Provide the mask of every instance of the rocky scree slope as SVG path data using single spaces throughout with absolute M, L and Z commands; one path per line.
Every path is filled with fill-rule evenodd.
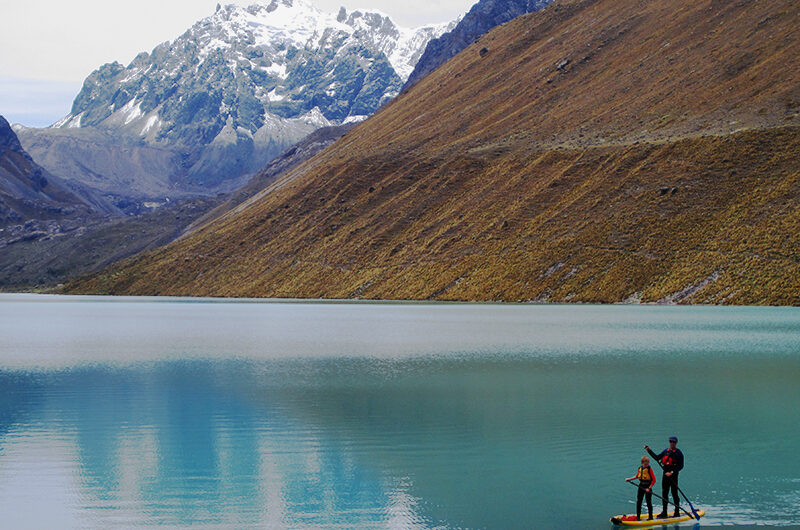
M 15 124 L 13 127 L 21 143 L 37 162 L 51 171 L 58 171 L 66 183 L 72 187 L 86 190 L 94 196 L 98 207 L 113 215 L 134 215 L 150 211 L 152 207 L 166 204 L 167 199 L 176 200 L 196 196 L 213 195 L 217 191 L 181 184 L 178 177 L 187 155 L 169 148 L 146 145 L 137 139 L 92 127 L 67 129 L 42 129 L 30 128 Z
M 495 27 L 511 20 L 520 15 L 540 10 L 554 0 L 479 0 L 453 29 L 436 38 L 429 41 L 424 51 L 404 85 L 402 90 L 406 90 L 411 86 L 456 55 L 471 44 L 479 37 Z
M 42 220 L 30 224 L 36 228 L 32 230 L 28 224 L 7 229 L 10 237 L 5 240 L 0 236 L 0 290 L 17 292 L 29 290 L 41 291 L 49 289 L 74 277 L 104 268 L 110 264 L 145 250 L 150 250 L 169 243 L 183 233 L 187 226 L 221 202 L 221 198 L 197 198 L 178 202 L 136 216 L 92 218 L 84 219 L 79 222 L 70 219 L 57 221 Z M 60 229 L 49 229 L 55 225 Z
M 288 173 L 242 211 L 226 217 L 165 248 L 139 256 L 69 286 L 69 292 L 131 294 L 469 300 L 531 300 L 569 302 L 659 301 L 666 303 L 800 304 L 800 63 L 799 4 L 788 0 L 766 2 L 702 0 L 645 3 L 634 0 L 563 0 L 494 29 L 324 151 Z
M 244 7 L 235 5 L 219 6 L 214 14 L 200 21 L 174 41 L 162 43 L 150 53 L 141 53 L 127 67 L 117 63 L 105 64 L 87 77 L 69 115 L 53 127 L 66 130 L 91 128 L 130 138 L 146 145 L 169 150 L 147 168 L 157 177 L 158 183 L 138 185 L 155 178 L 140 180 L 135 156 L 126 159 L 133 166 L 129 173 L 109 170 L 115 159 L 100 141 L 102 154 L 96 163 L 62 163 L 61 159 L 47 158 L 49 165 L 81 166 L 101 177 L 123 173 L 123 180 L 131 182 L 132 191 L 175 196 L 183 191 L 198 195 L 200 190 L 227 191 L 243 183 L 229 181 L 261 169 L 269 160 L 317 128 L 364 119 L 397 94 L 428 41 L 453 26 L 445 24 L 409 29 L 396 26 L 387 16 L 378 13 L 340 10 L 338 14 L 324 13 L 305 0 L 273 0 Z M 49 142 L 40 138 L 41 149 L 31 140 L 31 153 L 45 160 Z M 55 134 L 39 130 L 34 135 L 51 137 Z M 159 157 L 148 151 L 144 163 Z M 78 167 L 69 176 L 82 178 Z
M 93 205 L 92 197 L 88 194 L 81 195 L 73 190 L 65 183 L 39 166 L 23 148 L 16 134 L 6 119 L 0 116 L 0 248 L 17 241 L 33 239 L 53 231 L 60 232 L 64 230 L 65 224 L 70 225 L 82 219 L 102 214 Z

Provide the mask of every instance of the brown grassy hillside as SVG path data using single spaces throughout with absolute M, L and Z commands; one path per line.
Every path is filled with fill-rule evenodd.
M 345 137 L 262 192 L 241 209 L 173 245 L 139 257 L 70 286 L 71 292 L 240 296 L 575 301 L 609 302 L 626 300 L 731 303 L 800 304 L 800 53 L 800 2 L 566 0 L 498 27 Z

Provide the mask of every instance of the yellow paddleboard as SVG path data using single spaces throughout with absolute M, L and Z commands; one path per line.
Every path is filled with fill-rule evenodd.
M 645 514 L 640 520 L 636 520 L 636 514 L 633 515 L 618 515 L 610 518 L 610 520 L 613 524 L 621 526 L 633 526 L 642 527 L 666 525 L 685 521 L 694 520 L 694 518 L 688 515 L 684 515 L 677 517 L 673 517 L 658 519 L 654 517 L 652 520 L 648 520 Z M 705 510 L 697 510 L 697 514 L 701 517 L 705 514 Z

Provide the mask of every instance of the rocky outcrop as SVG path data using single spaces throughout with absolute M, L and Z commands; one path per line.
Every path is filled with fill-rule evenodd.
M 554 0 L 479 0 L 460 21 L 455 28 L 439 37 L 431 40 L 427 45 L 424 52 L 403 87 L 404 91 L 428 74 L 453 57 L 491 29 L 520 15 L 539 10 L 550 4 Z M 482 54 L 488 53 L 488 48 Z

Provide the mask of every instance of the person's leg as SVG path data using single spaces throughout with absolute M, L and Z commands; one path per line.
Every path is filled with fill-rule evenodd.
M 641 509 L 643 497 L 645 493 L 644 489 L 640 486 L 637 493 L 637 497 L 636 510 L 637 519 L 641 519 Z
M 667 517 L 668 503 L 667 499 L 668 499 L 670 485 L 669 484 L 669 477 L 662 476 L 662 512 L 658 516 L 659 518 L 663 518 Z
M 671 489 L 673 500 L 675 507 L 674 516 L 677 517 L 680 515 L 680 508 L 679 510 L 680 501 L 678 489 L 678 481 L 677 476 L 673 476 L 671 482 Z
M 652 496 L 652 491 L 645 493 L 646 497 L 646 499 L 648 510 L 648 519 L 651 520 L 653 519 L 653 515 Z

